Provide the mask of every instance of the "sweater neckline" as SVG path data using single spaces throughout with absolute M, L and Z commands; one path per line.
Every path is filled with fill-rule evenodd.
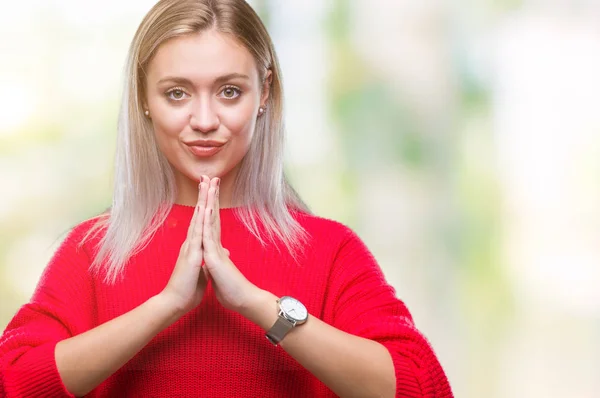
M 184 205 L 180 204 L 173 204 L 169 214 L 173 217 L 177 219 L 185 220 L 189 221 L 192 217 L 195 209 L 195 206 Z M 231 207 L 229 208 L 220 208 L 219 212 L 221 219 L 226 218 L 234 217 L 237 207 Z

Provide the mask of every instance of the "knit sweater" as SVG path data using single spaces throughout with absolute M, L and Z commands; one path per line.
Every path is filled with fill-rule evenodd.
M 388 283 L 374 258 L 357 234 L 343 224 L 304 213 L 293 213 L 296 219 L 310 235 L 307 249 L 295 260 L 285 251 L 263 246 L 244 226 L 233 209 L 221 209 L 221 242 L 231 253 L 230 258 L 251 283 L 278 296 L 290 295 L 302 302 L 311 315 L 343 331 L 379 342 L 389 350 L 394 364 L 398 397 L 451 397 L 452 393 L 445 375 L 430 345 L 414 325 L 410 314 Z M 88 271 L 99 237 L 80 245 L 81 240 L 93 223 L 86 221 L 75 227 L 64 240 L 45 269 L 31 300 L 20 308 L 0 338 L 0 397 L 72 397 L 65 388 L 57 370 L 54 353 L 57 342 L 84 332 L 133 309 L 160 292 L 167 284 L 186 234 L 193 212 L 193 207 L 174 205 L 166 220 L 145 248 L 130 258 L 121 280 L 112 285 Z M 209 283 L 201 304 L 154 337 L 140 352 L 87 396 L 92 397 L 323 397 L 335 396 L 326 386 L 300 365 L 280 347 L 274 346 L 265 338 L 263 330 L 240 315 L 220 306 Z

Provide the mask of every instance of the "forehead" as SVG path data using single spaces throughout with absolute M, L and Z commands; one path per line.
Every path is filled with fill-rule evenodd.
M 160 45 L 147 70 L 149 81 L 155 81 L 167 76 L 183 77 L 197 83 L 207 83 L 221 76 L 233 73 L 245 74 L 253 78 L 258 75 L 255 60 L 246 48 L 229 35 L 212 30 L 202 32 L 174 38 Z

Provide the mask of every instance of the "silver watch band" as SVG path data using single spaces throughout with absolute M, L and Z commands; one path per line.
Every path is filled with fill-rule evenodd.
M 267 339 L 274 345 L 278 345 L 283 339 L 288 332 L 295 326 L 293 322 L 284 318 L 280 315 L 277 320 L 271 328 L 266 334 Z

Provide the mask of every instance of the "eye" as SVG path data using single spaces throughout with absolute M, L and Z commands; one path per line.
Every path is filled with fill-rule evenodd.
M 240 96 L 242 92 L 241 91 L 238 87 L 234 86 L 226 86 L 221 92 L 221 96 L 224 98 L 229 100 L 234 99 Z
M 166 96 L 170 99 L 176 101 L 180 101 L 184 99 L 186 94 L 184 90 L 181 88 L 176 87 L 176 88 L 171 89 L 166 92 Z

